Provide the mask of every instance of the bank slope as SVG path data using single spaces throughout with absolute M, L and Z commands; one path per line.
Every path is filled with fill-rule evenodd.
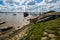
M 33 22 L 31 26 L 30 24 L 30 27 L 26 33 L 26 36 L 22 39 L 25 40 L 53 40 L 51 39 L 56 40 L 60 40 L 60 17 L 53 20 L 50 20 L 45 22 L 37 23 L 34 24 Z

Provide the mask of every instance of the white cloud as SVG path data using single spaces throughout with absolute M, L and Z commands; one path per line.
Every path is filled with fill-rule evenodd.
M 47 0 L 45 1 L 51 2 L 53 0 Z
M 38 4 L 38 3 L 35 4 L 35 8 L 33 8 L 33 6 L 30 7 L 29 8 L 32 8 L 31 10 L 33 10 L 34 9 L 34 11 L 38 10 L 39 9 L 39 11 L 49 11 L 49 10 L 56 10 L 56 11 L 60 11 L 60 1 L 57 2 L 55 3 L 48 3 L 48 4 L 45 2 L 46 0 L 44 0 Z M 14 6 L 10 6 L 9 4 L 8 7 L 7 6 L 6 0 L 3 1 L 5 5 L 6 4 L 6 6 L 0 5 L 0 11 L 3 11 L 4 10 L 4 11 L 8 11 L 9 8 L 9 11 L 16 11 L 16 10 L 20 12 L 20 11 L 25 11 L 25 6 L 22 6 L 22 3 L 24 3 L 24 1 L 28 1 L 26 2 L 26 7 L 29 2 L 31 2 L 32 0 L 22 0 L 22 1 L 21 0 L 14 0 L 13 2 L 19 2 L 20 3 L 20 6 L 17 5 L 15 4 L 13 4 Z M 51 2 L 52 0 L 48 0 L 48 2 Z M 15 9 L 17 9 L 15 10 Z M 33 0 L 34 1 L 34 0 Z M 7 8 L 6 7 L 7 7 Z M 27 7 L 28 8 L 28 7 Z M 6 9 L 6 10 L 5 10 Z

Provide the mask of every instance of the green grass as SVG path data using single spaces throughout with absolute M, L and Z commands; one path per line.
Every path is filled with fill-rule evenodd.
M 33 22 L 31 26 L 30 24 L 30 27 L 27 32 L 26 31 L 27 36 L 25 36 L 24 40 L 41 40 L 42 35 L 45 29 L 54 31 L 55 36 L 56 35 L 60 35 L 58 34 L 57 33 L 57 28 L 60 27 L 60 18 L 56 18 L 58 19 L 48 21 L 46 22 L 36 23 L 35 25 Z M 56 40 L 58 38 L 57 36 Z
M 29 30 L 27 33 L 26 39 L 24 40 L 37 40 L 41 39 L 41 38 L 43 31 L 43 27 L 40 27 L 40 25 L 38 23 L 36 24 L 31 25 L 31 29 L 30 27 Z M 42 29 L 41 30 L 41 28 L 42 28 Z

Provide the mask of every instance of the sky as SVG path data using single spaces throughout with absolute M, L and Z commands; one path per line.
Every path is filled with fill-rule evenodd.
M 26 12 L 24 11 L 33 12 L 31 11 L 36 12 L 46 12 L 52 10 L 54 10 L 60 12 L 60 0 L 0 0 L 0 12 Z

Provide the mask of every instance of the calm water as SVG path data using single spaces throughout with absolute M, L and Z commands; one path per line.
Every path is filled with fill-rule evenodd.
M 8 21 L 6 22 L 11 25 L 16 25 L 14 26 L 18 25 L 22 25 L 23 23 L 23 18 L 24 20 L 23 13 L 0 13 L 0 19 L 4 21 Z
M 26 24 L 27 22 L 24 17 L 24 13 L 0 13 L 0 19 L 7 22 L 6 26 L 7 25 L 20 26 Z M 34 16 L 36 16 L 38 15 L 34 13 L 30 13 L 30 15 Z M 30 17 L 31 17 L 32 16 L 30 16 Z

